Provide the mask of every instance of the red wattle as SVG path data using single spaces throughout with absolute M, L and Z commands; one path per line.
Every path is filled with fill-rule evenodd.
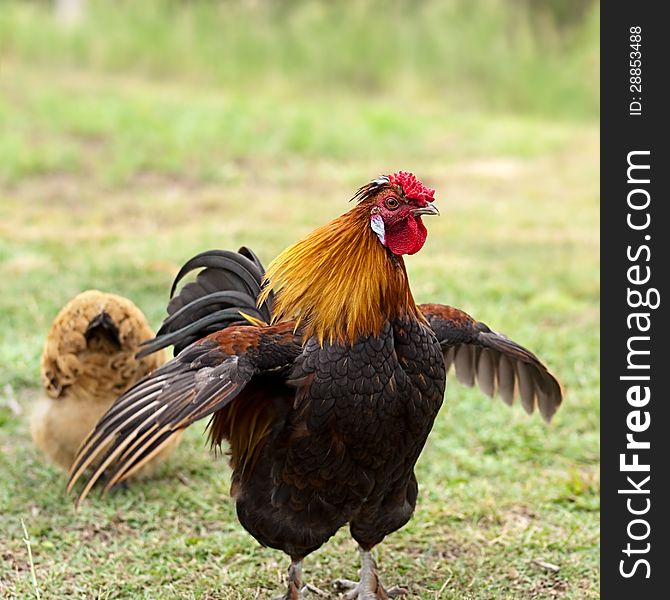
M 386 237 L 385 240 L 387 246 L 395 255 L 414 254 L 420 250 L 424 244 L 427 236 L 427 231 L 420 217 L 415 217 L 411 216 L 406 219 L 387 229 L 385 233 Z

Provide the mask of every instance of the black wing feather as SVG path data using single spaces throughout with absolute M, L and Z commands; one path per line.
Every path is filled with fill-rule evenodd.
M 537 406 L 543 418 L 548 422 L 561 405 L 563 394 L 560 384 L 539 359 L 530 351 L 503 335 L 493 331 L 483 323 L 476 321 L 462 311 L 448 306 L 436 304 L 425 304 L 419 306 L 442 346 L 447 370 L 453 365 L 458 382 L 472 387 L 476 382 L 482 391 L 491 397 L 497 392 L 506 403 L 511 405 L 515 397 L 519 397 L 524 410 L 530 414 Z
M 149 455 L 178 431 L 224 407 L 237 396 L 254 374 L 255 368 L 246 356 L 227 355 L 215 340 L 207 340 L 192 346 L 145 378 L 118 399 L 107 412 L 82 444 L 71 470 L 68 490 L 88 467 L 95 463 L 95 470 L 79 497 L 80 502 L 100 477 L 107 471 L 108 487 L 122 481 L 142 466 Z

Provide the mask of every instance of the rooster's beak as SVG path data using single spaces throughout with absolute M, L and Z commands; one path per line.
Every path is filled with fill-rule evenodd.
M 430 215 L 440 215 L 439 211 L 435 205 L 431 204 L 426 204 L 428 205 L 412 210 L 412 214 L 415 216 Z

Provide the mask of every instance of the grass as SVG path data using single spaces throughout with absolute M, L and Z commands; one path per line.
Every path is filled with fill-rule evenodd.
M 0 48 L 4 55 L 53 67 L 75 64 L 113 74 L 131 71 L 159 80 L 174 78 L 254 93 L 265 88 L 289 87 L 302 94 L 320 91 L 337 94 L 344 88 L 369 94 L 392 91 L 415 98 L 428 97 L 462 106 L 477 104 L 544 114 L 594 117 L 598 110 L 598 3 L 573 0 L 574 14 L 587 14 L 578 25 L 560 27 L 548 11 L 552 2 L 467 1 L 461 0 L 322 2 L 311 0 L 244 0 L 182 2 L 175 0 L 118 1 L 111 11 L 107 2 L 90 0 L 83 27 L 72 30 L 58 26 L 40 4 L 8 1 L 0 14 Z
M 447 82 L 462 82 L 458 69 L 447 77 L 435 63 L 443 54 L 427 52 L 428 43 L 436 44 L 436 2 L 405 21 L 396 56 L 418 40 L 402 76 L 415 86 L 390 85 L 386 60 L 373 52 L 370 64 L 380 64 L 379 82 L 373 88 L 357 85 L 353 68 L 342 66 L 342 86 L 316 85 L 319 60 L 305 55 L 275 82 L 257 40 L 213 35 L 217 27 L 229 27 L 207 4 L 189 3 L 173 36 L 165 34 L 166 20 L 150 18 L 157 6 L 107 15 L 96 3 L 89 19 L 108 23 L 108 36 L 96 36 L 88 26 L 67 34 L 51 23 L 43 5 L 10 3 L 0 13 L 0 598 L 267 598 L 280 589 L 286 559 L 280 553 L 261 548 L 238 524 L 228 495 L 229 471 L 223 459 L 209 455 L 197 424 L 156 478 L 105 498 L 94 497 L 75 513 L 58 469 L 44 463 L 29 438 L 26 419 L 38 390 L 41 345 L 52 317 L 70 297 L 89 286 L 130 296 L 156 326 L 161 320 L 172 275 L 188 256 L 209 247 L 235 248 L 246 243 L 267 261 L 290 242 L 345 209 L 354 189 L 379 173 L 407 167 L 436 189 L 442 217 L 430 221 L 427 245 L 407 262 L 416 299 L 457 305 L 540 354 L 567 388 L 566 403 L 550 426 L 450 381 L 445 404 L 416 469 L 421 489 L 415 518 L 377 549 L 383 580 L 408 587 L 415 598 L 598 598 L 599 564 L 598 125 L 588 117 L 594 107 L 583 99 L 591 93 L 579 70 L 556 71 L 554 49 L 567 44 L 566 62 L 589 55 L 577 42 L 588 28 L 549 41 L 543 59 L 547 72 L 533 81 L 536 71 L 523 64 L 505 76 L 521 82 L 516 91 L 483 70 L 460 88 Z M 353 543 L 344 530 L 305 562 L 308 581 L 326 590 L 330 579 L 356 576 L 358 563 Z M 309 2 L 291 17 L 295 35 L 281 52 L 296 54 L 301 43 L 311 50 L 315 40 L 299 35 L 301 26 L 325 35 L 320 21 L 331 10 Z M 554 78 L 577 93 L 578 110 L 537 99 L 558 88 L 533 89 Z M 252 45 L 238 67 L 222 54 L 221 72 L 202 58 L 216 55 L 224 43 Z M 490 31 L 509 25 L 492 2 Z M 268 44 L 280 34 L 268 24 L 253 35 L 267 36 Z M 409 34 L 431 25 L 425 40 Z M 436 58 L 417 69 L 420 53 Z M 240 85 L 227 85 L 240 68 Z M 518 57 L 521 48 L 511 41 L 510 54 Z M 489 104 L 491 88 L 501 97 Z

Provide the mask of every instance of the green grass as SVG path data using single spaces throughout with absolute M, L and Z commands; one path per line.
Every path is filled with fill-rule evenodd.
M 94 3 L 90 20 L 107 25 L 105 37 L 88 27 L 68 33 L 51 23 L 43 3 L 10 3 L 0 11 L 0 45 L 3 55 L 0 101 L 0 476 L 0 598 L 36 597 L 21 520 L 27 526 L 40 598 L 265 598 L 279 592 L 286 557 L 261 547 L 238 525 L 228 493 L 229 473 L 225 460 L 208 454 L 200 424 L 188 430 L 182 445 L 156 478 L 103 498 L 94 495 L 78 512 L 64 493 L 64 475 L 44 462 L 30 441 L 26 421 L 39 384 L 39 355 L 48 326 L 62 304 L 79 291 L 94 287 L 132 297 L 156 327 L 162 318 L 171 280 L 183 260 L 204 248 L 250 246 L 266 261 L 302 234 L 347 209 L 347 200 L 358 185 L 380 173 L 406 167 L 436 189 L 441 217 L 430 221 L 426 248 L 406 261 L 416 299 L 457 305 L 535 351 L 559 377 L 567 390 L 566 403 L 550 425 L 450 381 L 444 406 L 417 467 L 421 495 L 413 521 L 378 547 L 378 559 L 385 582 L 407 586 L 415 598 L 597 598 L 599 578 L 599 429 L 598 130 L 590 115 L 597 103 L 575 56 L 591 56 L 593 19 L 545 42 L 513 33 L 507 55 L 480 48 L 471 38 L 475 29 L 499 39 L 514 20 L 495 1 L 464 30 L 464 5 L 426 2 L 400 26 L 386 14 L 378 15 L 380 27 L 394 27 L 389 56 L 378 54 L 382 33 L 335 58 L 323 21 L 339 9 L 306 2 L 288 18 L 291 28 L 272 28 L 269 15 L 232 3 L 225 19 L 213 3 L 185 3 L 183 19 L 170 23 L 153 2 L 134 14 L 127 3 L 115 15 Z M 337 576 L 355 577 L 358 566 L 354 544 L 344 530 L 306 561 L 306 579 L 323 589 Z M 452 44 L 463 43 L 463 61 L 520 57 L 507 74 L 484 62 L 469 81 L 453 63 Z M 372 19 L 373 4 L 366 4 L 341 34 L 351 42 Z M 265 24 L 246 40 L 229 21 L 237 12 Z M 379 64 L 375 86 L 360 85 L 351 63 L 359 50 L 364 74 Z M 409 52 L 399 85 L 393 86 L 390 62 Z M 265 43 L 288 37 L 275 60 L 262 53 Z M 224 43 L 240 52 L 239 65 L 222 50 Z M 317 67 L 324 62 L 342 76 L 325 77 Z M 448 27 L 431 13 L 452 10 Z M 557 63 L 560 46 L 574 69 Z M 284 73 L 275 79 L 269 66 L 284 63 Z M 538 566 L 537 560 L 559 565 L 558 573 Z M 570 99 L 557 89 L 576 90 Z
M 0 50 L 3 56 L 27 60 L 50 67 L 76 65 L 111 73 L 136 72 L 160 81 L 177 76 L 192 82 L 211 84 L 225 90 L 242 89 L 255 94 L 269 87 L 286 86 L 302 95 L 317 92 L 337 93 L 343 88 L 366 94 L 392 91 L 412 99 L 428 97 L 462 106 L 478 105 L 533 113 L 592 116 L 598 112 L 598 3 L 573 0 L 574 14 L 586 15 L 577 25 L 559 26 L 549 10 L 551 2 L 498 0 L 473 1 L 459 0 L 321 2 L 313 0 L 204 1 L 184 2 L 173 0 L 117 1 L 112 11 L 108 2 L 91 0 L 82 26 L 71 30 L 58 26 L 41 4 L 6 0 L 0 13 Z

